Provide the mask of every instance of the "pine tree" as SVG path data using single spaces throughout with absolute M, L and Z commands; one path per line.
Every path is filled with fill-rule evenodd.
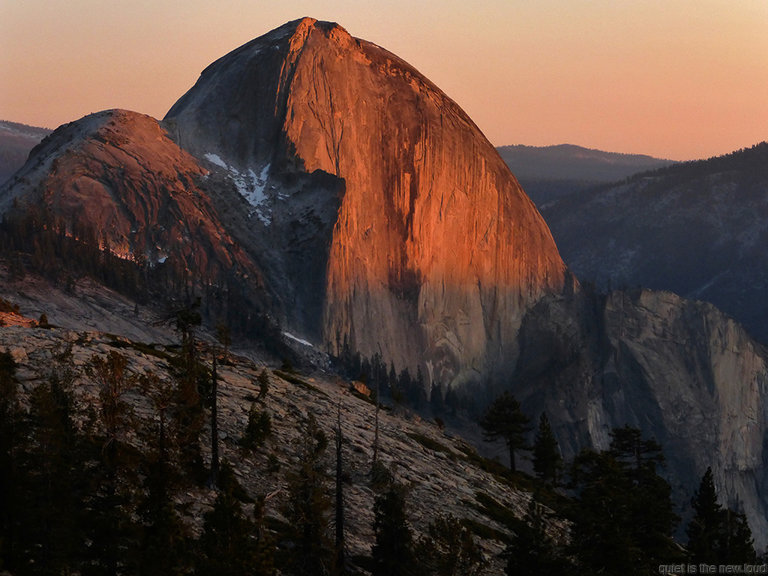
M 398 377 L 397 386 L 391 390 L 393 400 L 398 404 L 402 404 L 406 398 L 408 393 L 412 387 L 412 379 L 409 371 L 406 366 L 400 373 Z
M 209 485 L 215 487 L 218 481 L 219 467 L 219 449 L 218 426 L 218 391 L 217 350 L 214 346 L 213 353 L 211 376 L 210 410 L 211 412 L 211 462 L 209 480 Z M 223 347 L 223 360 L 226 364 L 231 338 L 229 328 L 224 324 L 220 323 L 217 327 L 217 338 Z
M 644 439 L 640 430 L 626 426 L 610 431 L 611 441 L 609 452 L 622 466 L 624 473 L 629 479 L 634 497 L 628 501 L 632 517 L 632 536 L 643 552 L 638 555 L 648 558 L 651 562 L 665 558 L 674 558 L 677 554 L 677 547 L 672 540 L 672 534 L 679 521 L 679 517 L 674 513 L 671 497 L 671 487 L 657 472 L 664 465 L 665 461 L 661 445 L 653 439 Z
M 718 560 L 718 550 L 723 510 L 717 500 L 717 495 L 711 467 L 708 467 L 701 480 L 700 485 L 691 502 L 695 513 L 686 530 L 689 539 L 688 550 L 692 561 L 698 563 L 716 564 Z
M 712 471 L 709 467 L 702 478 L 700 485 L 691 502 L 695 513 L 688 526 L 686 531 L 689 538 L 688 551 L 692 562 L 714 564 L 741 564 L 755 561 L 756 557 L 751 531 L 744 514 L 725 508 L 719 504 Z
M 661 448 L 654 440 L 644 440 L 639 430 L 626 427 L 612 431 L 611 449 L 600 453 L 585 451 L 578 455 L 572 467 L 572 486 L 575 490 L 575 508 L 572 514 L 573 523 L 572 549 L 582 568 L 597 573 L 616 575 L 647 574 L 649 567 L 682 559 L 671 536 L 678 520 L 673 511 L 670 485 L 657 474 L 657 467 L 664 463 Z
M 719 564 L 732 565 L 737 565 L 750 563 L 754 563 L 757 558 L 752 533 L 744 513 L 735 511 L 727 508 L 724 513 L 725 518 L 723 523 L 724 527 L 723 531 L 725 535 L 722 552 Z
M 247 449 L 254 450 L 263 443 L 272 433 L 271 415 L 266 410 L 259 410 L 257 402 L 253 402 L 250 408 L 248 422 L 243 436 L 240 441 L 240 445 Z
M 145 576 L 176 576 L 186 573 L 188 552 L 187 547 L 188 535 L 174 505 L 171 492 L 174 485 L 173 479 L 174 475 L 171 464 L 159 454 L 156 459 L 148 464 L 144 484 L 145 496 L 139 511 L 143 523 L 141 540 L 140 575 Z
M 345 531 L 344 496 L 344 490 L 343 437 L 341 426 L 341 404 L 339 404 L 337 414 L 337 424 L 335 434 L 336 462 L 335 485 L 335 523 L 334 568 L 333 572 L 334 576 L 340 576 L 346 574 Z
M 390 362 L 390 367 L 387 378 L 386 384 L 390 391 L 394 390 L 397 386 L 397 373 L 395 369 L 394 363 Z
M 485 572 L 486 564 L 479 548 L 475 543 L 469 530 L 456 518 L 450 515 L 446 517 L 440 517 L 429 524 L 427 534 L 419 539 L 416 548 L 420 573 L 431 576 L 479 576 Z
M 331 564 L 331 552 L 333 547 L 328 534 L 329 513 L 331 508 L 331 502 L 326 491 L 328 476 L 325 467 L 324 456 L 328 443 L 326 435 L 319 427 L 314 415 L 310 415 L 304 432 L 298 444 L 299 468 L 286 476 L 289 496 L 284 512 L 290 526 L 288 537 L 293 543 L 294 551 L 289 560 L 293 573 L 297 576 L 324 576 Z
M 211 396 L 210 400 L 211 420 L 211 460 L 209 480 L 209 486 L 214 487 L 217 485 L 220 465 L 219 458 L 218 418 L 218 380 L 216 351 L 214 350 L 213 355 L 211 375 Z
M 200 299 L 198 298 L 193 304 L 177 311 L 175 315 L 176 327 L 181 336 L 181 352 L 172 361 L 174 367 L 177 387 L 171 413 L 173 421 L 173 432 L 180 449 L 179 457 L 183 466 L 194 478 L 202 483 L 206 480 L 200 445 L 200 437 L 204 424 L 204 415 L 203 398 L 209 395 L 210 380 L 205 367 L 200 361 L 195 338 L 195 328 L 201 324 L 201 317 L 199 313 Z
M 138 553 L 137 546 L 139 529 L 134 520 L 136 476 L 139 455 L 127 440 L 129 433 L 135 429 L 135 419 L 131 408 L 124 398 L 125 394 L 136 386 L 137 380 L 127 372 L 127 359 L 121 354 L 113 351 L 103 357 L 93 356 L 86 372 L 95 382 L 98 387 L 98 430 L 92 438 L 91 451 L 96 467 L 90 476 L 92 484 L 90 498 L 85 504 L 87 516 L 84 522 L 89 529 L 88 536 L 93 543 L 89 550 L 95 555 L 85 573 L 115 575 L 122 572 L 135 570 Z
M 266 369 L 262 369 L 262 370 L 257 378 L 259 389 L 258 395 L 256 399 L 257 402 L 262 401 L 266 398 L 269 390 L 269 378 Z
M 200 556 L 195 574 L 202 576 L 265 576 L 270 573 L 262 571 L 263 563 L 259 561 L 257 531 L 256 525 L 244 515 L 239 496 L 243 491 L 237 482 L 232 467 L 226 462 L 221 463 L 219 481 L 219 488 L 213 509 L 205 515 L 204 530 L 200 540 Z
M 250 450 L 254 450 L 264 442 L 270 435 L 272 431 L 271 417 L 268 411 L 259 409 L 259 405 L 263 402 L 267 395 L 269 390 L 269 378 L 265 368 L 263 369 L 257 378 L 259 389 L 258 395 L 252 403 L 250 408 L 248 422 L 245 432 L 240 441 L 241 446 Z
M 516 530 L 509 545 L 505 551 L 506 563 L 506 574 L 510 576 L 557 576 L 573 572 L 572 567 L 550 536 L 546 533 L 544 508 L 532 497 L 524 520 Z
M 406 576 L 415 574 L 415 566 L 416 562 L 413 547 L 413 538 L 410 528 L 407 523 L 405 503 L 407 498 L 405 488 L 393 482 L 387 490 L 375 499 L 374 508 L 374 524 L 375 542 L 372 550 L 373 564 L 373 576 Z
M 48 381 L 40 384 L 29 396 L 30 409 L 26 428 L 28 432 L 20 465 L 23 469 L 23 487 L 17 495 L 18 504 L 24 512 L 21 518 L 21 530 L 25 544 L 25 562 L 33 574 L 57 574 L 75 569 L 80 543 L 78 524 L 81 506 L 77 476 L 80 467 L 81 441 L 73 422 L 73 401 L 70 377 L 53 372 Z
M 529 418 L 523 413 L 519 403 L 510 392 L 505 392 L 494 400 L 485 413 L 480 421 L 480 425 L 483 429 L 485 439 L 491 442 L 501 438 L 506 442 L 509 453 L 510 463 L 510 469 L 516 472 L 516 462 L 515 453 L 520 450 L 527 449 L 526 434 L 530 431 Z
M 10 352 L 0 352 L 0 568 L 14 568 L 19 551 L 18 532 L 18 519 L 21 515 L 17 496 L 20 486 L 17 451 L 21 443 L 20 427 L 22 414 L 18 401 L 18 383 L 16 377 L 16 364 Z
M 276 548 L 274 540 L 265 525 L 265 507 L 267 498 L 264 496 L 259 496 L 256 500 L 254 507 L 254 521 L 256 529 L 256 536 L 257 540 L 253 565 L 256 576 L 273 576 L 275 573 L 275 556 Z
M 140 570 L 141 575 L 169 575 L 184 574 L 188 565 L 188 533 L 177 512 L 172 499 L 172 492 L 178 488 L 180 479 L 178 471 L 173 464 L 172 451 L 167 434 L 166 412 L 173 402 L 174 390 L 170 383 L 162 382 L 155 374 L 149 373 L 142 378 L 141 386 L 145 394 L 150 397 L 159 417 L 158 428 L 149 433 L 148 443 L 153 449 L 153 453 L 144 463 L 144 496 L 138 512 L 142 523 Z
M 555 484 L 558 482 L 562 468 L 562 459 L 557 441 L 553 433 L 548 419 L 545 413 L 541 413 L 539 424 L 533 447 L 533 468 L 536 475 L 542 480 L 548 483 Z

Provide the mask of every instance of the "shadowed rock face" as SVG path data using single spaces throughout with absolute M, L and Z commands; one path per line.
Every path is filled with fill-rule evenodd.
M 760 550 L 768 543 L 768 357 L 765 348 L 750 338 L 745 329 L 711 305 L 683 299 L 671 293 L 643 290 L 597 295 L 581 290 L 572 298 L 549 298 L 536 305 L 524 321 L 520 333 L 521 358 L 514 377 L 515 390 L 529 414 L 546 411 L 555 426 L 564 457 L 570 458 L 584 447 L 608 448 L 612 428 L 630 425 L 661 442 L 668 461 L 663 475 L 669 477 L 676 501 L 680 503 L 686 520 L 690 517 L 690 500 L 706 468 L 712 466 L 722 503 L 745 511 Z
M 685 163 L 654 172 L 640 174 L 626 182 L 578 193 L 545 206 L 542 210 L 557 240 L 558 247 L 569 266 L 580 279 L 593 281 L 602 287 L 637 286 L 672 291 L 685 297 L 710 302 L 745 325 L 754 337 L 768 344 L 768 300 L 765 295 L 768 284 L 768 228 L 768 143 L 761 144 L 712 159 Z
M 207 173 L 192 156 L 178 147 L 152 117 L 123 110 L 112 110 L 94 114 L 59 128 L 32 151 L 29 161 L 0 192 L 0 213 L 10 210 L 14 201 L 18 209 L 30 207 L 47 212 L 72 235 L 93 234 L 102 246 L 119 256 L 153 265 L 164 261 L 179 269 L 192 271 L 203 279 L 218 278 L 231 269 L 255 272 L 249 260 L 228 235 L 208 197 L 199 187 Z
M 524 311 L 546 293 L 562 291 L 567 273 L 545 223 L 489 142 L 457 105 L 407 63 L 373 44 L 356 39 L 336 25 L 304 19 L 286 25 L 238 49 L 209 66 L 196 84 L 169 112 L 164 121 L 178 143 L 199 157 L 217 160 L 240 171 L 267 172 L 270 185 L 280 186 L 287 174 L 323 172 L 339 181 L 338 196 L 325 195 L 334 212 L 316 257 L 325 263 L 322 278 L 324 296 L 318 333 L 331 352 L 339 352 L 344 342 L 368 357 L 377 352 L 400 368 L 421 366 L 432 381 L 460 383 L 514 362 L 515 336 Z

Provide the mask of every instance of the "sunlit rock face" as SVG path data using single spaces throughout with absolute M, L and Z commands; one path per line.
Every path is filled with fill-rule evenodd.
M 178 147 L 152 117 L 123 110 L 109 110 L 88 116 L 59 128 L 31 152 L 28 162 L 0 192 L 0 212 L 30 209 L 55 221 L 62 232 L 85 241 L 97 241 L 101 247 L 120 257 L 151 265 L 166 264 L 211 280 L 234 268 L 249 269 L 248 259 L 229 237 L 209 199 L 200 187 L 207 173 L 191 155 Z
M 398 368 L 422 369 L 427 381 L 460 384 L 514 363 L 516 333 L 525 310 L 545 294 L 563 290 L 567 273 L 546 225 L 490 143 L 454 102 L 407 63 L 376 45 L 354 38 L 338 25 L 306 19 L 290 23 L 238 49 L 209 66 L 194 87 L 169 111 L 164 123 L 178 143 L 197 156 L 238 171 L 261 175 L 270 214 L 248 230 L 253 243 L 261 237 L 287 237 L 279 222 L 291 204 L 281 203 L 279 189 L 298 174 L 331 175 L 338 184 L 334 192 L 319 194 L 301 217 L 281 220 L 299 227 L 316 222 L 321 241 L 310 243 L 323 267 L 304 279 L 324 294 L 315 319 L 304 319 L 331 352 L 338 353 L 345 342 L 365 356 L 379 354 Z M 282 268 L 292 257 L 284 246 Z
M 686 521 L 690 516 L 690 499 L 707 467 L 711 466 L 722 502 L 746 513 L 757 544 L 763 549 L 768 540 L 768 351 L 752 339 L 744 328 L 710 304 L 686 300 L 668 292 L 642 290 L 613 292 L 607 296 L 590 294 L 581 289 L 572 297 L 542 299 L 525 318 L 520 333 L 521 357 L 513 378 L 515 390 L 525 409 L 533 415 L 545 410 L 554 424 L 564 456 L 569 459 L 584 447 L 608 448 L 611 429 L 628 425 L 642 429 L 646 437 L 655 439 L 662 445 L 668 461 L 663 473 L 669 479 Z

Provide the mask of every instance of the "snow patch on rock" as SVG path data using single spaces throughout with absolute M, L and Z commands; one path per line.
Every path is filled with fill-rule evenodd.
M 205 158 L 212 163 L 216 165 L 225 169 L 229 169 L 227 165 L 221 158 L 221 157 L 216 154 L 210 153 L 206 153 Z
M 224 169 L 228 172 L 231 180 L 239 192 L 254 209 L 250 214 L 258 217 L 264 225 L 269 226 L 273 220 L 269 203 L 269 199 L 265 193 L 271 164 L 267 163 L 257 174 L 251 167 L 246 171 L 241 171 L 228 164 L 218 155 L 214 153 L 207 153 L 203 156 L 211 163 Z
M 298 343 L 309 347 L 313 347 L 313 344 L 292 334 L 288 332 L 282 332 L 285 337 Z

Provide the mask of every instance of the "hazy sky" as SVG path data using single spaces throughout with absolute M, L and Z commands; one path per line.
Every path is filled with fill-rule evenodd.
M 768 139 L 768 0 L 377 0 L 300 1 L 285 0 L 0 0 L 0 118 L 51 128 L 102 109 L 120 107 L 162 118 L 173 103 L 193 84 L 204 66 L 240 45 L 284 23 L 303 16 L 340 22 L 352 35 L 375 42 L 406 59 L 458 102 L 495 145 L 514 144 L 542 145 L 568 143 L 619 152 L 644 153 L 675 159 L 692 159 L 721 154 Z

